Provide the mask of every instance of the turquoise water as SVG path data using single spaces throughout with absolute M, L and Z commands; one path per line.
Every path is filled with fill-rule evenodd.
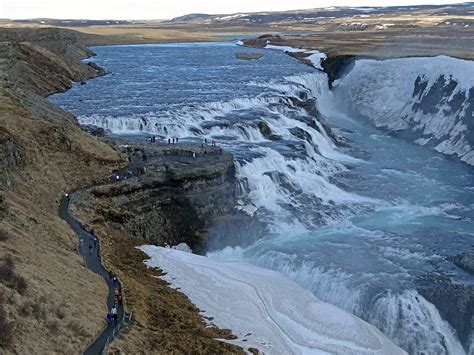
M 109 75 L 92 80 L 65 93 L 52 96 L 51 101 L 73 112 L 81 122 L 101 126 L 118 135 L 153 134 L 162 139 L 176 136 L 186 140 L 217 139 L 218 143 L 235 154 L 238 177 L 245 203 L 258 211 L 257 216 L 270 224 L 269 234 L 254 244 L 211 252 L 211 257 L 227 260 L 242 260 L 280 271 L 314 293 L 320 298 L 350 311 L 376 325 L 398 344 L 413 353 L 465 353 L 455 332 L 432 305 L 418 294 L 419 279 L 424 276 L 442 273 L 457 282 L 472 286 L 472 278 L 445 258 L 474 247 L 474 190 L 473 167 L 374 128 L 367 120 L 342 113 L 328 88 L 326 76 L 278 51 L 239 48 L 231 43 L 180 44 L 96 47 L 94 62 L 110 71 Z M 320 126 L 314 122 L 314 115 L 294 103 L 314 98 L 330 127 L 349 140 L 345 146 L 336 146 Z M 238 61 L 234 53 L 260 51 L 265 55 L 260 61 Z M 257 124 L 264 120 L 280 140 L 269 140 L 261 134 Z M 290 132 L 295 127 L 308 133 L 303 139 Z

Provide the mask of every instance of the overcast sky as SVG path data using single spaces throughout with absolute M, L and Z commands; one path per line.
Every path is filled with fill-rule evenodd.
M 19 19 L 45 17 L 51 18 L 90 19 L 167 19 L 190 13 L 207 13 L 214 14 L 244 12 L 289 10 L 334 6 L 370 6 L 401 5 L 434 4 L 458 3 L 460 0 L 390 0 L 386 1 L 374 0 L 335 0 L 331 1 L 311 0 L 131 0 L 127 1 L 123 0 L 0 0 L 0 18 L 6 18 Z

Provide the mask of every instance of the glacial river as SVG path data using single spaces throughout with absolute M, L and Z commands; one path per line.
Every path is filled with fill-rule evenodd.
M 259 266 L 279 271 L 315 294 L 318 298 L 348 310 L 376 326 L 397 344 L 411 353 L 448 354 L 466 354 L 473 339 L 459 335 L 449 322 L 441 317 L 438 309 L 419 293 L 420 285 L 441 275 L 468 287 L 474 286 L 473 278 L 450 262 L 447 258 L 474 247 L 474 169 L 469 165 L 375 128 L 369 119 L 348 112 L 341 103 L 348 100 L 329 90 L 326 75 L 278 51 L 240 48 L 232 43 L 178 44 L 94 47 L 97 57 L 91 59 L 111 73 L 77 86 L 65 93 L 52 96 L 50 100 L 74 113 L 82 123 L 104 127 L 116 135 L 156 135 L 162 139 L 173 137 L 190 140 L 213 139 L 235 155 L 241 196 L 247 207 L 270 226 L 268 236 L 250 245 L 211 251 L 209 257 L 221 260 L 244 260 Z M 243 61 L 235 59 L 235 52 L 263 52 L 264 57 L 257 61 Z M 315 99 L 322 120 L 295 103 Z M 323 127 L 323 119 L 333 131 L 347 139 L 347 144 L 337 146 Z M 271 130 L 274 139 L 263 136 L 258 126 L 263 120 Z

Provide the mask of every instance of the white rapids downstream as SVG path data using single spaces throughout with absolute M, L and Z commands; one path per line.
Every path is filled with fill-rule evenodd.
M 161 139 L 176 137 L 190 141 L 213 139 L 234 154 L 238 181 L 237 193 L 248 211 L 269 224 L 269 233 L 261 239 L 235 248 L 215 244 L 208 254 L 209 262 L 238 262 L 278 271 L 321 300 L 350 312 L 373 325 L 404 350 L 416 354 L 465 354 L 474 351 L 472 330 L 466 333 L 443 317 L 447 312 L 421 295 L 420 286 L 442 274 L 454 283 L 473 288 L 473 278 L 446 259 L 474 246 L 474 220 L 473 137 L 474 67 L 472 63 L 445 57 L 400 59 L 387 61 L 360 60 L 330 91 L 326 74 L 303 64 L 277 50 L 240 48 L 231 43 L 183 44 L 96 47 L 94 61 L 111 73 L 49 99 L 74 113 L 82 124 L 91 124 L 105 128 L 113 135 L 144 137 L 152 133 Z M 264 57 L 257 61 L 238 61 L 234 53 L 262 51 Z M 337 144 L 334 135 L 345 137 L 347 143 Z

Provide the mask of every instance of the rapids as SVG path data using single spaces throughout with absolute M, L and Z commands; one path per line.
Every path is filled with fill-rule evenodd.
M 441 317 L 439 310 L 419 293 L 420 279 L 427 275 L 448 275 L 451 280 L 472 287 L 473 278 L 445 259 L 474 246 L 474 190 L 473 167 L 373 126 L 377 112 L 369 110 L 367 100 L 360 100 L 361 91 L 355 91 L 357 82 L 348 75 L 338 83 L 341 89 L 330 91 L 325 73 L 311 68 L 279 51 L 261 50 L 265 57 L 258 61 L 238 61 L 235 52 L 258 50 L 239 48 L 231 43 L 181 44 L 95 47 L 94 62 L 110 71 L 109 75 L 92 80 L 65 93 L 52 96 L 49 100 L 73 112 L 82 124 L 91 124 L 106 128 L 111 134 L 141 137 L 152 134 L 164 139 L 175 137 L 191 141 L 213 139 L 235 155 L 239 194 L 243 202 L 270 226 L 269 234 L 255 243 L 235 248 L 217 246 L 208 252 L 208 257 L 220 260 L 245 261 L 280 272 L 312 292 L 320 299 L 346 309 L 376 326 L 397 344 L 411 353 L 460 354 L 469 352 L 473 337 L 461 339 L 449 322 Z M 357 79 L 370 83 L 371 70 L 357 74 Z M 349 140 L 344 144 L 336 144 L 333 132 Z M 271 130 L 271 136 L 262 131 L 261 121 Z

